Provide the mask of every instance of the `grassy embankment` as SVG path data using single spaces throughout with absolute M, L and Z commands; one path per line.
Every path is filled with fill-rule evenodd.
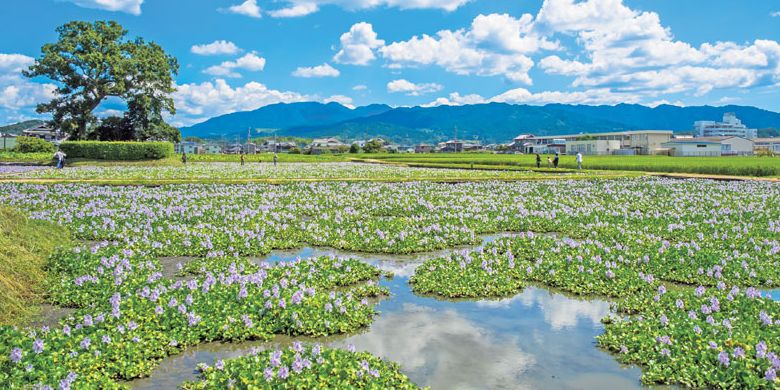
M 46 279 L 45 265 L 48 257 L 55 248 L 68 243 L 70 239 L 68 232 L 64 229 L 52 223 L 30 220 L 20 213 L 5 207 L 0 207 L 0 324 L 19 324 L 36 312 L 36 307 L 42 300 L 44 290 L 43 285 Z
M 657 156 L 584 156 L 584 169 L 680 173 L 761 177 L 780 177 L 780 158 L 766 157 L 679 157 Z M 392 154 L 374 155 L 368 158 L 390 162 L 403 163 L 413 166 L 444 167 L 478 168 L 491 167 L 496 169 L 509 168 L 535 168 L 535 156 L 479 153 L 463 153 L 461 154 Z M 577 164 L 574 156 L 561 156 L 559 167 L 566 169 L 576 169 Z M 546 155 L 542 155 L 542 170 L 546 167 Z

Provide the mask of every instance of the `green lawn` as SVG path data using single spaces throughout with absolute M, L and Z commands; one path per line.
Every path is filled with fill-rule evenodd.
M 656 172 L 708 174 L 765 177 L 780 177 L 780 158 L 766 157 L 679 157 L 657 156 L 584 156 L 584 169 L 611 170 L 622 170 Z M 458 154 L 405 154 L 361 155 L 362 157 L 391 162 L 414 164 L 421 166 L 439 166 L 471 168 L 472 164 L 476 167 L 492 166 L 496 168 L 519 167 L 535 167 L 535 155 L 520 155 L 477 153 L 462 153 Z M 576 169 L 575 156 L 561 156 L 559 167 L 566 169 Z M 542 155 L 542 168 L 546 167 L 546 155 Z

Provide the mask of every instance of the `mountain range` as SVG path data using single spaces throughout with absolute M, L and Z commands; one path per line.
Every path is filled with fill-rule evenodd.
M 29 120 L 21 122 L 4 126 L 0 126 L 0 133 L 12 134 L 17 135 L 22 134 L 22 130 L 23 131 L 40 125 L 46 122 L 39 120 Z
M 266 135 L 292 136 L 309 138 L 333 136 L 345 140 L 363 139 L 381 137 L 402 143 L 437 142 L 455 137 L 462 139 L 479 139 L 484 143 L 507 142 L 519 134 L 528 133 L 538 135 L 572 134 L 643 129 L 672 130 L 676 132 L 690 132 L 695 120 L 721 120 L 724 112 L 733 112 L 749 127 L 763 129 L 780 129 L 780 114 L 750 106 L 696 106 L 682 107 L 670 105 L 651 107 L 633 104 L 591 106 L 585 105 L 551 104 L 540 106 L 497 103 L 456 106 L 416 107 L 394 107 L 378 104 L 351 109 L 337 103 L 302 102 L 273 104 L 251 111 L 231 113 L 213 118 L 181 130 L 183 135 L 210 138 L 244 136 L 249 128 L 253 129 L 253 136 Z

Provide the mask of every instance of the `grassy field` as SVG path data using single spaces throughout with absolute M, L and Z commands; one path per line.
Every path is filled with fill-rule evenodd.
M 588 170 L 608 170 L 671 173 L 681 173 L 759 177 L 780 177 L 780 158 L 766 157 L 680 157 L 658 156 L 584 156 L 584 168 Z M 535 155 L 492 154 L 488 153 L 397 154 L 331 154 L 319 155 L 285 154 L 279 153 L 279 163 L 314 163 L 358 161 L 371 161 L 389 163 L 396 163 L 417 167 L 444 168 L 522 170 L 531 168 L 535 170 Z M 179 155 L 167 159 L 131 162 L 100 160 L 71 159 L 66 162 L 71 166 L 181 166 L 181 160 Z M 43 153 L 23 154 L 8 152 L 0 152 L 0 163 L 14 163 L 52 165 L 51 155 Z M 206 155 L 188 155 L 188 162 L 239 162 L 239 155 L 215 154 Z M 268 153 L 244 156 L 246 163 L 273 162 L 273 154 Z M 559 170 L 571 170 L 577 167 L 575 156 L 561 156 Z M 542 155 L 542 171 L 547 170 L 546 161 L 547 155 Z
M 761 177 L 780 177 L 780 158 L 764 157 L 679 157 L 657 156 L 584 156 L 584 169 L 657 172 L 706 174 Z M 373 155 L 369 158 L 385 161 L 432 167 L 438 166 L 470 168 L 485 167 L 503 168 L 514 167 L 535 167 L 535 155 L 519 155 L 476 153 L 463 153 L 461 154 L 397 154 Z M 566 169 L 576 169 L 577 165 L 574 156 L 561 156 L 559 167 Z M 542 167 L 546 167 L 546 155 L 542 155 Z
M 42 285 L 46 279 L 44 268 L 46 260 L 56 246 L 68 244 L 69 234 L 66 230 L 52 223 L 28 220 L 25 216 L 6 207 L 0 207 L 0 324 L 18 324 L 35 312 L 35 305 L 41 301 Z

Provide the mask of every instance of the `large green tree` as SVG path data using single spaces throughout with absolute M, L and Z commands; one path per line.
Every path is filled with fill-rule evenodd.
M 178 62 L 158 45 L 139 38 L 132 40 L 126 39 L 127 31 L 115 21 L 97 21 L 93 23 L 81 21 L 73 21 L 57 28 L 59 39 L 54 43 L 45 44 L 42 48 L 42 54 L 24 74 L 28 77 L 46 77 L 58 83 L 57 96 L 52 101 L 38 105 L 37 113 L 52 113 L 54 124 L 67 131 L 76 139 L 86 139 L 90 126 L 97 122 L 93 112 L 107 98 L 114 97 L 126 101 L 129 109 L 125 116 L 130 121 L 132 129 L 146 131 L 164 125 L 162 117 L 164 110 L 175 115 L 175 108 L 171 94 L 175 91 L 173 78 L 178 72 Z

